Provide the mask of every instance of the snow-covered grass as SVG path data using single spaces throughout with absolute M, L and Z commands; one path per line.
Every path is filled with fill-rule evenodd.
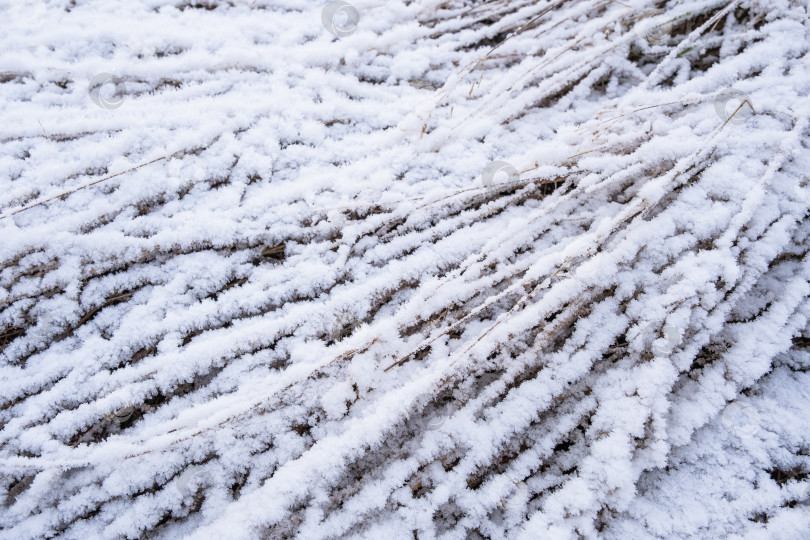
M 810 534 L 810 325 L 809 221 L 810 25 L 803 0 L 530 0 L 356 2 L 326 8 L 345 17 L 328 29 L 321 18 L 326 4 L 291 0 L 5 1 L 0 42 L 0 483 L 0 538 L 138 538 L 802 538 Z

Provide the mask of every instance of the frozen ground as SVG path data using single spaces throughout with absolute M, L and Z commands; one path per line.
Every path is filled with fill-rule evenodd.
M 807 538 L 810 534 L 810 240 L 810 60 L 810 17 L 804 0 L 357 1 L 341 6 L 294 0 L 132 0 L 3 0 L 0 4 L 0 528 L 0 538 L 481 538 Z

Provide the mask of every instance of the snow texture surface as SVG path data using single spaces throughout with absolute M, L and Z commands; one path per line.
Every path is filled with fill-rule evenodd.
M 0 5 L 0 500 L 0 538 L 445 539 L 689 538 L 798 539 L 810 537 L 810 150 L 810 16 L 806 0 L 402 0 L 331 3 L 296 0 L 1 0 Z

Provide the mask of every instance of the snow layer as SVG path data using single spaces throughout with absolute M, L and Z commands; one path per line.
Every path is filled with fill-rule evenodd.
M 810 533 L 810 324 L 809 220 L 810 27 L 807 3 L 799 0 L 361 1 L 337 5 L 291 0 L 6 1 L 0 4 L 0 186 L 0 538 L 136 538 L 806 538 Z

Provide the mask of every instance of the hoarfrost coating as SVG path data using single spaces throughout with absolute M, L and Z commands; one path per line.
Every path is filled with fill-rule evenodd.
M 808 330 L 809 22 L 806 2 L 783 0 L 409 2 L 102 2 L 3 2 L 0 59 L 0 484 L 0 538 L 381 538 L 805 538 L 810 530 Z

